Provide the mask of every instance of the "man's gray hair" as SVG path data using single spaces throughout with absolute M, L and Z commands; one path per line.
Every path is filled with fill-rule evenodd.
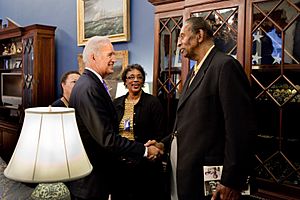
M 101 47 L 102 49 L 103 44 L 111 43 L 108 37 L 100 36 L 93 36 L 93 37 L 89 39 L 84 48 L 82 56 L 83 56 L 83 61 L 86 67 L 89 63 L 89 58 L 91 54 L 99 54 L 97 53 L 101 52 Z

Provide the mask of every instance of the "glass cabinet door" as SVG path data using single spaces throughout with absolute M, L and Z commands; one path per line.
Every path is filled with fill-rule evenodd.
M 158 74 L 156 94 L 161 101 L 165 109 L 166 109 L 168 122 L 167 126 L 170 132 L 171 131 L 175 117 L 175 113 L 180 92 L 181 92 L 181 82 L 182 84 L 181 75 L 181 56 L 178 48 L 177 47 L 177 40 L 179 35 L 183 20 L 183 16 L 177 16 L 173 17 L 163 18 L 159 19 L 160 28 L 159 33 L 159 66 L 157 70 L 156 68 Z
M 286 190 L 290 188 L 296 188 L 299 193 L 300 185 L 300 129 L 299 125 L 300 107 L 300 16 L 300 0 L 273 0 L 271 1 L 252 1 L 251 6 L 251 12 L 252 16 L 251 25 L 252 36 L 251 55 L 251 79 L 255 100 L 259 127 L 258 140 L 258 145 L 256 145 L 256 162 L 255 171 L 260 188 L 269 187 L 273 187 L 273 191 L 282 190 Z
M 198 17 L 202 17 L 207 20 L 212 27 L 214 32 L 214 42 L 217 48 L 226 53 L 236 58 L 237 52 L 237 46 L 238 20 L 239 22 L 238 15 L 238 10 L 237 6 L 232 8 L 228 8 L 216 9 L 207 11 L 199 12 L 192 13 L 192 16 Z
M 23 39 L 24 49 L 23 53 L 24 61 L 23 65 L 24 69 L 23 68 L 24 78 L 24 89 L 23 102 L 23 106 L 26 108 L 33 104 L 32 98 L 33 94 L 34 74 L 33 75 L 34 56 L 34 38 L 35 37 L 31 36 Z

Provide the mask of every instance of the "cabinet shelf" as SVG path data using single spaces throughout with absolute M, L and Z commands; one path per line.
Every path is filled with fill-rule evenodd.
M 275 139 L 276 140 L 283 140 L 288 142 L 295 143 L 300 142 L 300 138 L 286 138 L 282 137 L 280 138 L 276 136 L 272 135 L 266 135 L 261 134 L 257 135 L 258 137 L 258 138 L 267 140 L 271 140 Z
M 279 70 L 281 69 L 281 67 L 278 63 L 278 65 L 252 65 L 252 70 L 268 71 Z M 286 70 L 299 70 L 300 72 L 300 65 L 298 64 L 284 64 L 283 68 Z
M 6 59 L 15 58 L 19 58 L 20 57 L 21 59 L 22 55 L 23 54 L 19 53 L 17 54 L 4 55 L 0 55 L 0 59 Z
M 4 73 L 15 72 L 22 72 L 22 68 L 17 68 L 15 69 L 0 69 L 0 73 L 6 72 Z

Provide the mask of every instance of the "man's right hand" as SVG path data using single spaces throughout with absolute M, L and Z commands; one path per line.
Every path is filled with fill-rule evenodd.
M 163 143 L 158 143 L 157 141 L 153 140 L 149 140 L 145 145 L 146 148 L 148 148 L 148 153 L 147 158 L 151 160 L 154 160 L 160 156 L 164 154 L 164 147 Z

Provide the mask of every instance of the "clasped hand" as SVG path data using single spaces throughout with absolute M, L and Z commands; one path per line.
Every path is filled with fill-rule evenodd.
M 157 140 L 149 140 L 148 142 L 143 145 L 147 148 L 148 148 L 148 153 L 147 157 L 148 159 L 153 160 L 157 159 L 159 157 L 164 154 L 164 144 L 156 141 Z

